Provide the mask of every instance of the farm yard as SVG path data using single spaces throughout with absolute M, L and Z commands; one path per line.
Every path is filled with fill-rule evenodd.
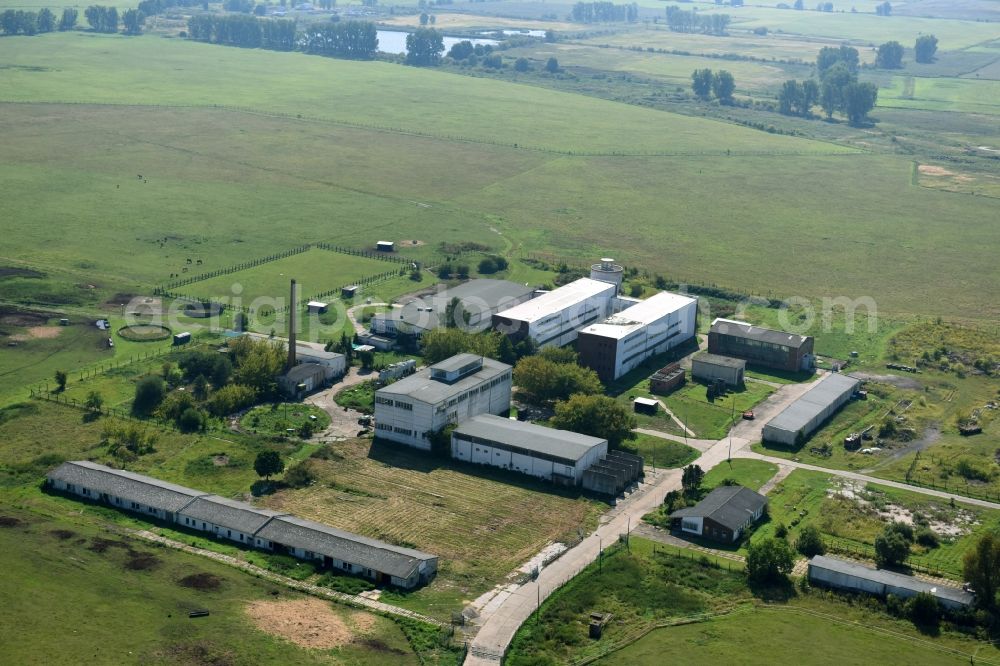
M 331 312 L 302 319 L 301 340 L 327 342 L 355 329 L 343 316 L 344 305 L 389 301 L 436 285 L 441 264 L 469 264 L 471 273 L 548 289 L 607 255 L 627 266 L 623 293 L 648 297 L 665 287 L 701 296 L 700 331 L 718 315 L 815 335 L 821 369 L 840 363 L 866 380 L 867 400 L 852 401 L 802 446 L 784 448 L 753 442 L 752 449 L 770 456 L 912 484 L 913 492 L 797 469 L 736 457 L 708 470 L 703 487 L 735 482 L 758 489 L 774 478 L 770 516 L 750 537 L 755 544 L 785 528 L 792 543 L 806 525 L 818 528 L 832 553 L 870 560 L 875 538 L 891 519 L 937 535 L 912 546 L 909 565 L 961 582 L 963 556 L 981 535 L 1000 530 L 1000 513 L 915 492 L 927 486 L 1000 502 L 1000 419 L 996 419 L 999 300 L 996 284 L 1000 69 L 1000 10 L 984 0 L 899 0 L 886 17 L 880 0 L 862 0 L 827 11 L 781 9 L 777 0 L 736 7 L 695 1 L 680 8 L 733 19 L 719 35 L 669 30 L 660 1 L 639 0 L 636 21 L 574 21 L 572 5 L 513 1 L 418 6 L 416 1 L 361 7 L 352 1 L 329 10 L 287 10 L 300 27 L 329 25 L 330 14 L 378 22 L 378 29 L 413 29 L 426 22 L 452 38 L 522 28 L 552 33 L 512 36 L 493 51 L 431 67 L 403 66 L 403 57 L 383 54 L 367 61 L 204 43 L 181 37 L 198 5 L 147 16 L 142 36 L 90 31 L 82 12 L 76 30 L 0 38 L 0 233 L 0 564 L 13 573 L 0 582 L 0 642 L 19 663 L 56 644 L 94 662 L 454 664 L 459 652 L 438 650 L 437 630 L 308 598 L 206 560 L 134 540 L 123 533 L 149 521 L 40 491 L 41 477 L 63 460 L 92 459 L 440 555 L 440 574 L 416 591 L 379 590 L 382 601 L 447 620 L 486 591 L 527 576 L 524 564 L 554 541 L 571 544 L 610 519 L 607 504 L 500 470 L 454 463 L 365 438 L 325 444 L 307 437 L 341 406 L 372 412 L 374 385 L 362 383 L 308 405 L 278 402 L 212 416 L 187 434 L 159 415 L 128 418 L 140 379 L 177 374 L 178 351 L 216 352 L 235 319 L 231 310 L 211 321 L 184 314 L 163 323 L 154 315 L 187 302 L 172 295 L 214 300 L 284 298 L 294 277 L 304 300 L 320 294 Z M 637 538 L 610 547 L 605 534 L 603 558 L 549 598 L 516 638 L 506 663 L 524 665 L 601 657 L 605 646 L 621 647 L 655 625 L 718 612 L 717 618 L 657 629 L 597 664 L 789 660 L 805 664 L 904 660 L 924 664 L 996 660 L 994 651 L 943 624 L 939 635 L 921 634 L 877 604 L 794 587 L 783 602 L 761 605 L 737 560 Z M 859 81 L 879 86 L 870 117 L 851 125 L 840 109 L 828 119 L 817 102 L 802 117 L 779 113 L 783 83 L 817 78 L 821 48 L 856 47 Z M 753 368 L 744 389 L 711 402 L 697 382 L 659 398 L 698 438 L 722 440 L 736 419 L 785 385 L 814 378 Z M 351 593 L 373 587 L 366 581 L 159 525 L 161 535 Z M 642 434 L 624 444 L 661 470 L 690 464 L 700 453 L 680 442 Z M 606 390 L 623 406 L 647 392 L 647 376 L 674 359 L 657 357 Z M 691 90 L 695 69 L 727 70 L 735 78 L 732 102 Z M 676 437 L 683 429 L 664 412 L 637 416 L 638 427 Z M 259 453 L 277 453 L 291 474 L 262 481 L 254 467 Z M 877 46 L 892 39 L 904 47 L 900 69 L 876 67 Z M 915 62 L 914 39 L 933 33 L 940 42 L 933 62 Z M 615 615 L 602 641 L 587 639 L 588 616 L 596 611 Z M 360 256 L 380 240 L 395 241 L 400 263 Z M 830 299 L 869 303 L 858 312 L 816 316 Z M 494 254 L 510 262 L 500 273 L 479 274 L 478 261 Z M 370 280 L 352 304 L 338 299 L 341 285 Z M 0 2 L 0 10 L 45 8 L 40 0 Z M 80 409 L 95 392 L 112 418 Z M 284 321 L 250 321 L 256 331 L 281 333 Z M 142 316 L 125 318 L 124 303 L 146 298 Z M 845 437 L 870 428 L 861 449 L 845 448 Z M 195 388 L 189 376 L 169 386 L 177 396 Z M 171 337 L 183 330 L 193 341 L 174 350 Z M 215 18 L 233 15 L 214 2 L 204 8 Z M 120 632 L 122 614 L 135 619 L 135 632 Z M 212 613 L 194 621 L 183 615 L 196 606 Z M 965 437 L 959 429 L 973 421 L 983 432 Z M 125 430 L 145 446 L 122 447 Z M 402 355 L 377 354 L 375 368 Z

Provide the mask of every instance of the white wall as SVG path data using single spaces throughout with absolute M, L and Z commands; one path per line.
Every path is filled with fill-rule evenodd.
M 615 285 L 609 284 L 606 291 L 536 320 L 529 324 L 528 333 L 541 347 L 564 346 L 576 340 L 579 330 L 590 324 L 603 320 L 610 315 L 611 300 L 615 293 Z
M 703 517 L 686 517 L 681 519 L 682 531 L 699 535 L 701 535 L 703 531 Z
M 663 353 L 694 336 L 697 307 L 696 300 L 674 311 L 667 313 L 658 319 L 644 326 L 639 330 L 618 340 L 616 358 L 615 379 L 619 378 L 640 365 L 651 356 Z

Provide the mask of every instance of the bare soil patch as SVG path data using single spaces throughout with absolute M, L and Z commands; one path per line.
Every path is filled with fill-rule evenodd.
M 130 547 L 125 541 L 106 539 L 99 537 L 95 537 L 91 540 L 91 544 L 89 550 L 96 553 L 104 553 L 110 548 L 114 547 L 127 549 Z
M 228 455 L 222 454 L 216 455 L 212 458 L 214 466 L 224 467 L 229 465 L 230 460 Z
M 918 168 L 919 173 L 932 176 L 951 176 L 955 175 L 954 172 L 948 170 L 942 167 L 932 165 L 920 164 Z
M 139 551 L 129 550 L 129 558 L 125 563 L 125 568 L 134 571 L 143 571 L 152 569 L 160 564 L 161 560 L 151 553 Z
M 50 534 L 60 540 L 68 540 L 76 536 L 76 533 L 72 531 L 63 529 L 56 529 L 49 532 Z
M 7 516 L 0 516 L 0 527 L 7 528 L 12 528 L 20 526 L 24 523 L 21 520 L 13 517 Z
M 329 603 L 318 599 L 305 599 L 282 601 L 256 601 L 247 605 L 246 612 L 258 629 L 292 642 L 302 647 L 313 649 L 332 649 L 348 643 L 353 637 L 352 632 L 342 618 L 334 611 Z
M 36 326 L 28 329 L 28 334 L 35 338 L 44 339 L 51 339 L 57 337 L 64 328 L 60 326 Z
M 47 317 L 39 314 L 15 311 L 9 311 L 0 314 L 0 325 L 15 327 L 29 327 L 44 326 L 47 321 Z
M 215 575 L 207 573 L 199 573 L 187 576 L 179 580 L 178 584 L 182 586 L 202 591 L 214 591 L 219 589 L 222 583 L 222 579 Z
M 237 664 L 232 653 L 220 650 L 212 644 L 206 641 L 178 643 L 157 654 L 169 663 L 197 666 L 230 666 Z
M 380 639 L 370 637 L 366 637 L 354 642 L 374 651 L 385 654 L 402 655 L 406 655 L 405 651 L 387 645 Z

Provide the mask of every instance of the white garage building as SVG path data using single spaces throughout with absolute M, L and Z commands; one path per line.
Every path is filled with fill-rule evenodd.
M 375 391 L 374 407 L 376 436 L 382 438 L 424 450 L 431 450 L 430 435 L 450 423 L 460 423 L 480 414 L 502 414 L 510 409 L 512 381 L 511 366 L 494 360 L 471 354 L 459 354 Z
M 463 422 L 452 432 L 451 455 L 458 460 L 498 467 L 552 481 L 564 485 L 580 485 L 585 470 L 606 456 L 608 444 L 605 439 L 545 427 L 491 415 L 480 415 Z
M 819 380 L 804 394 L 788 406 L 764 426 L 762 436 L 765 441 L 792 446 L 803 442 L 818 429 L 849 400 L 860 385 L 860 381 L 852 377 L 837 373 L 830 373 Z

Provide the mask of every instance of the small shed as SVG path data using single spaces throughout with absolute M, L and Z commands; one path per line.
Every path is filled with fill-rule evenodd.
M 659 401 L 650 398 L 638 397 L 633 400 L 633 405 L 635 413 L 652 414 L 657 414 L 659 407 Z
M 378 241 L 376 244 L 376 250 L 383 252 L 393 252 L 395 248 L 394 247 L 394 241 Z
M 69 326 L 70 322 L 68 318 L 60 318 L 59 323 L 62 326 Z
M 719 379 L 723 380 L 728 387 L 738 387 L 743 385 L 746 361 L 741 359 L 705 352 L 695 355 L 692 359 L 692 377 L 696 380 L 712 383 Z
M 174 335 L 173 338 L 173 346 L 183 345 L 189 343 L 191 339 L 191 332 L 182 332 Z
M 350 285 L 342 287 L 341 293 L 341 297 L 345 299 L 350 299 L 355 297 L 358 293 L 361 288 L 357 285 Z
M 322 314 L 327 312 L 328 308 L 328 304 L 324 302 L 316 301 L 309 301 L 307 304 L 307 313 L 312 314 Z
M 659 395 L 664 395 L 669 393 L 685 383 L 685 372 L 677 362 L 670 364 L 659 370 L 650 377 L 650 392 Z
M 361 345 L 354 345 L 354 352 L 373 352 L 377 350 L 373 345 L 363 344 Z

